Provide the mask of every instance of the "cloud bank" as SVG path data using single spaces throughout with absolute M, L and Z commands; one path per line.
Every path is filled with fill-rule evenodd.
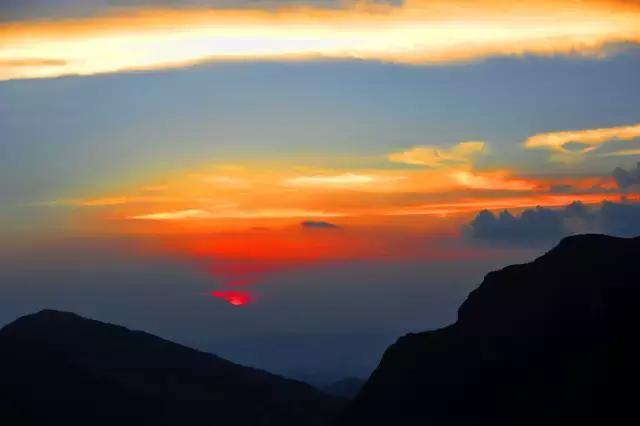
M 470 61 L 493 56 L 542 55 L 605 55 L 609 44 L 640 43 L 640 7 L 636 2 L 592 0 L 576 2 L 571 0 L 529 2 L 481 1 L 407 0 L 400 4 L 360 1 L 346 4 L 341 7 L 320 7 L 313 4 L 295 4 L 274 8 L 227 7 L 161 8 L 153 4 L 99 15 L 45 21 L 31 20 L 0 23 L 0 80 L 37 78 L 173 68 L 214 61 L 339 59 L 379 61 L 409 64 L 428 64 Z
M 492 242 L 512 243 L 525 245 L 553 241 L 574 233 L 594 232 L 626 237 L 632 237 L 640 235 L 640 203 L 624 201 L 619 203 L 606 201 L 595 208 L 590 208 L 579 202 L 575 202 L 565 207 L 556 209 L 541 207 L 523 210 L 519 216 L 505 210 L 497 214 L 487 210 L 480 211 L 471 222 L 463 228 L 465 234 L 474 239 Z

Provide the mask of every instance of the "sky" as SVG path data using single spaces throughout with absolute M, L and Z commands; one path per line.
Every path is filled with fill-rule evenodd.
M 640 234 L 640 6 L 636 1 L 572 0 L 530 2 L 413 0 L 388 2 L 292 1 L 226 1 L 6 0 L 0 8 L 0 324 L 42 308 L 62 309 L 144 330 L 251 365 L 318 382 L 349 375 L 367 376 L 388 344 L 404 333 L 442 326 L 455 319 L 456 308 L 489 270 L 534 259 L 566 235 L 591 231 L 631 237 Z

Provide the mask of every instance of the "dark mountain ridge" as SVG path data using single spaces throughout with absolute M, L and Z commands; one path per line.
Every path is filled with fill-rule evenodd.
M 353 399 L 360 391 L 365 382 L 365 380 L 355 377 L 347 377 L 345 378 L 330 384 L 322 388 L 323 392 L 329 395 L 333 395 L 349 399 Z
M 45 310 L 21 318 L 0 330 L 0 424 L 15 425 L 186 425 L 300 425 L 319 426 L 329 424 L 342 405 L 342 401 L 322 394 L 311 386 L 259 370 L 238 365 L 211 354 L 200 352 L 146 333 L 83 318 L 71 313 Z
M 596 235 L 580 235 L 566 238 L 551 251 L 530 263 L 512 266 L 490 273 L 459 309 L 457 322 L 443 329 L 404 336 L 386 351 L 380 364 L 338 423 L 343 426 L 407 425 L 464 426 L 636 424 L 640 416 L 636 410 L 639 393 L 636 386 L 640 383 L 639 311 L 640 293 L 640 238 L 627 239 Z

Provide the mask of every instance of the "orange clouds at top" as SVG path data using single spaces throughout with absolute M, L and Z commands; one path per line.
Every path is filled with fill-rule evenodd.
M 36 78 L 180 67 L 207 61 L 336 59 L 357 59 L 418 64 L 473 60 L 493 55 L 550 54 L 602 54 L 607 43 L 640 42 L 640 8 L 628 1 L 547 1 L 524 4 L 493 0 L 481 1 L 408 0 L 399 6 L 360 2 L 337 8 L 315 8 L 311 6 L 291 6 L 273 10 L 241 9 L 147 9 L 83 18 L 54 21 L 25 21 L 0 24 L 0 80 Z

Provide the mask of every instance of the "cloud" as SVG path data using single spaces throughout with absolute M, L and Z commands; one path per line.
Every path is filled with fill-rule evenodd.
M 329 222 L 321 221 L 305 221 L 301 223 L 302 228 L 313 229 L 337 229 L 338 227 L 337 225 Z
M 175 220 L 198 219 L 208 218 L 209 214 L 207 211 L 199 209 L 188 209 L 178 211 L 153 213 L 133 216 L 129 219 L 142 220 Z
M 562 215 L 553 210 L 537 206 L 535 209 L 527 209 L 518 217 L 505 210 L 497 215 L 487 210 L 482 211 L 469 223 L 470 234 L 473 238 L 482 240 L 516 242 L 525 242 L 555 239 L 565 234 Z
M 0 68 L 11 68 L 34 67 L 53 67 L 64 66 L 68 63 L 66 61 L 58 59 L 36 58 L 30 58 L 26 59 L 20 58 L 22 59 L 4 59 L 0 60 Z
M 464 233 L 474 239 L 495 242 L 501 242 L 523 244 L 532 244 L 557 240 L 572 233 L 599 232 L 613 235 L 629 237 L 640 235 L 640 203 L 626 201 L 618 202 L 605 201 L 596 208 L 590 208 L 579 202 L 575 202 L 562 208 L 556 209 L 541 207 L 526 209 L 518 216 L 514 215 L 505 209 L 499 215 L 487 210 L 480 211 L 471 222 L 462 229 Z
M 461 142 L 448 149 L 437 146 L 430 146 L 428 145 L 415 147 L 403 152 L 393 153 L 388 156 L 389 161 L 399 163 L 425 166 L 434 168 L 446 166 L 468 164 L 474 155 L 483 151 L 485 147 L 485 142 L 481 141 L 468 141 L 466 142 Z
M 456 182 L 465 187 L 473 189 L 493 190 L 516 191 L 532 191 L 538 189 L 542 189 L 541 184 L 533 180 L 519 179 L 511 178 L 508 172 L 504 171 L 500 171 L 481 173 L 474 173 L 466 171 L 453 172 L 452 176 Z
M 614 157 L 631 156 L 635 156 L 640 155 L 640 149 L 629 149 L 627 150 L 622 150 L 611 152 L 601 154 L 600 156 L 605 157 Z
M 244 179 L 236 177 L 231 176 L 219 175 L 212 175 L 210 176 L 206 175 L 201 177 L 202 181 L 213 185 L 219 187 L 223 188 L 238 189 L 249 189 L 253 186 Z
M 152 213 L 129 216 L 128 219 L 141 220 L 154 220 L 163 221 L 205 219 L 256 219 L 260 218 L 269 219 L 278 219 L 308 217 L 341 217 L 346 215 L 344 213 L 302 209 L 284 208 L 273 208 L 269 209 L 246 210 L 230 209 L 221 209 L 217 211 L 211 211 L 200 209 L 190 209 L 174 211 Z
M 310 187 L 342 187 L 368 185 L 368 184 L 390 182 L 406 179 L 402 176 L 386 176 L 366 175 L 351 173 L 343 173 L 345 174 L 333 175 L 323 175 L 301 176 L 285 180 L 285 185 L 289 186 Z
M 401 3 L 366 1 L 345 2 L 339 7 L 319 6 L 313 3 L 263 6 L 254 2 L 250 8 L 246 3 L 237 7 L 165 7 L 153 1 L 144 6 L 115 9 L 102 14 L 89 8 L 88 16 L 54 20 L 17 21 L 0 24 L 0 60 L 29 61 L 35 58 L 50 58 L 65 64 L 60 66 L 0 67 L 0 79 L 48 78 L 66 75 L 80 75 L 183 67 L 209 61 L 349 59 L 415 64 L 447 63 L 476 60 L 492 56 L 549 55 L 605 55 L 609 44 L 640 43 L 640 6 L 624 1 L 587 0 L 578 2 L 571 0 L 507 3 L 501 0 L 407 0 Z
M 604 144 L 613 141 L 625 141 L 640 138 L 640 124 L 634 124 L 634 125 L 604 128 L 552 132 L 539 134 L 530 137 L 525 141 L 524 145 L 526 149 L 545 149 L 552 152 L 551 160 L 565 162 L 577 161 L 582 159 L 587 154 L 597 150 Z M 637 150 L 628 150 L 611 153 L 601 154 L 604 156 L 612 156 L 633 155 Z
M 619 199 L 620 194 L 612 177 L 592 176 L 568 177 L 564 175 L 519 175 L 509 169 L 476 171 L 471 164 L 430 168 L 424 167 L 396 168 L 376 157 L 375 164 L 352 171 L 336 168 L 324 169 L 306 164 L 289 164 L 290 159 L 266 164 L 214 165 L 145 181 L 136 180 L 120 189 L 120 195 L 95 193 L 92 197 L 64 199 L 47 205 L 65 205 L 85 207 L 74 211 L 86 226 L 99 230 L 118 228 L 128 232 L 148 233 L 152 229 L 175 230 L 176 224 L 189 230 L 292 226 L 299 226 L 301 221 L 333 221 L 340 217 L 349 217 L 351 222 L 367 223 L 373 220 L 389 221 L 402 220 L 398 216 L 432 215 L 439 216 L 468 215 L 483 209 L 528 208 L 538 205 L 561 206 L 576 201 L 592 204 Z M 481 144 L 468 143 L 442 150 L 446 158 L 463 158 L 479 151 Z M 356 163 L 362 157 L 352 157 Z
M 619 188 L 626 190 L 632 187 L 640 184 L 640 161 L 636 166 L 636 168 L 628 171 L 622 168 L 618 167 L 613 171 L 613 177 L 615 181 Z

